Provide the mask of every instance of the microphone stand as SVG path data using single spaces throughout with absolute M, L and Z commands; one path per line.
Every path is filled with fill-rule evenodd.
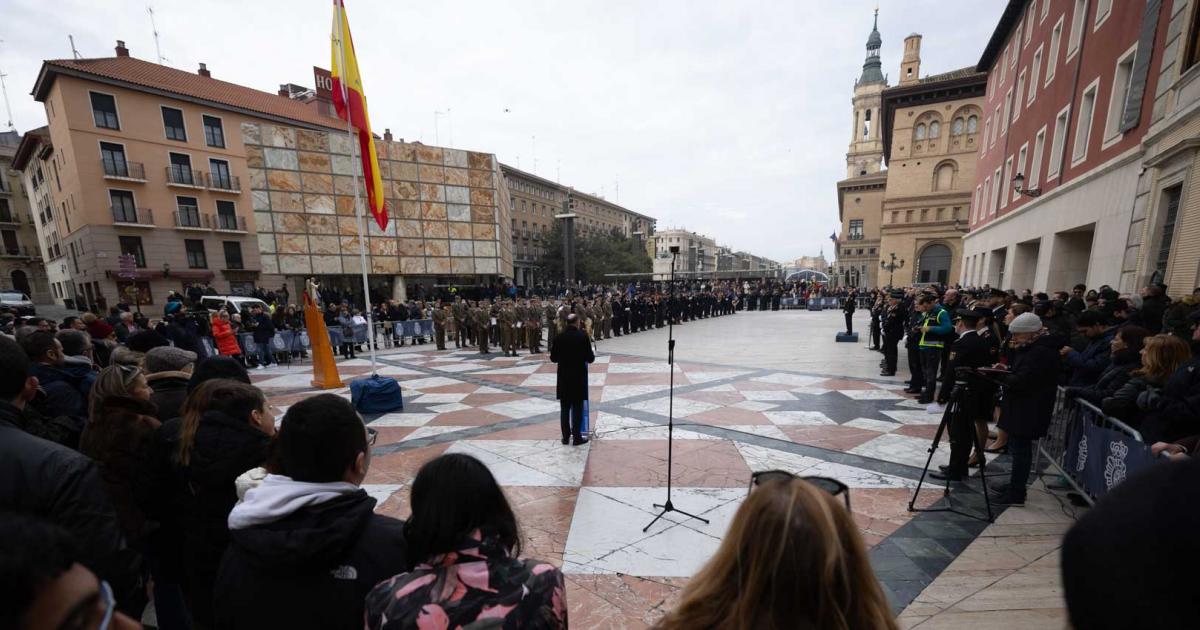
M 668 476 L 667 497 L 664 504 L 653 504 L 653 508 L 662 510 L 643 530 L 644 533 L 659 520 L 663 518 L 668 512 L 676 512 L 686 517 L 698 520 L 706 524 L 710 521 L 699 516 L 677 509 L 671 500 L 672 486 L 673 452 L 673 397 L 675 340 L 673 336 L 673 325 L 674 319 L 671 313 L 668 313 L 668 360 L 670 376 L 668 423 Z M 676 260 L 679 252 L 677 247 L 671 247 L 672 258 L 670 278 L 670 298 L 672 303 L 675 296 L 675 270 Z

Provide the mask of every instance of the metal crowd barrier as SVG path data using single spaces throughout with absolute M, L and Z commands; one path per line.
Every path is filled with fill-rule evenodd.
M 1077 491 L 1089 504 L 1093 504 L 1126 478 L 1153 464 L 1154 459 L 1139 432 L 1120 420 L 1104 414 L 1102 410 L 1087 401 L 1068 397 L 1065 388 L 1059 386 L 1054 409 L 1046 436 L 1040 440 L 1035 454 L 1034 469 L 1040 475 L 1051 469 Z

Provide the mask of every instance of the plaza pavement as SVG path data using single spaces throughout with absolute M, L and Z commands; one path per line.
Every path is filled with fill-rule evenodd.
M 841 312 L 749 312 L 676 326 L 674 503 L 711 521 L 709 525 L 671 513 L 644 534 L 641 530 L 657 513 L 652 504 L 665 499 L 669 373 L 666 363 L 666 328 L 603 341 L 589 375 L 593 442 L 581 448 L 560 445 L 554 367 L 545 354 L 507 357 L 467 349 L 436 351 L 431 343 L 380 352 L 378 373 L 398 379 L 406 397 L 404 411 L 366 419 L 379 433 L 366 489 L 379 500 L 378 511 L 400 517 L 408 515 L 408 486 L 422 464 L 444 452 L 467 452 L 486 462 L 505 489 L 524 529 L 526 555 L 553 562 L 564 569 L 573 628 L 639 628 L 649 626 L 673 605 L 682 586 L 716 549 L 748 486 L 751 471 L 780 468 L 801 474 L 837 477 L 851 487 L 852 511 L 871 551 L 876 572 L 905 627 L 935 628 L 959 618 L 998 625 L 1018 611 L 1024 628 L 1063 626 L 1056 562 L 1058 540 L 1070 519 L 1056 517 L 1049 495 L 1033 491 L 1030 507 L 1004 510 L 994 525 L 949 513 L 911 513 L 907 508 L 939 420 L 901 392 L 904 373 L 888 380 L 877 377 L 879 355 L 860 344 L 834 344 L 832 335 L 843 326 Z M 312 394 L 310 365 L 302 364 L 251 372 L 255 382 L 280 409 Z M 954 493 L 955 502 L 981 514 L 982 502 L 977 483 Z M 370 372 L 370 361 L 361 357 L 338 365 L 344 381 Z M 929 507 L 942 498 L 942 486 L 926 486 L 916 504 Z M 945 443 L 934 455 L 935 465 L 949 459 Z M 1005 457 L 988 471 L 1003 471 Z M 866 315 L 855 317 L 865 331 Z

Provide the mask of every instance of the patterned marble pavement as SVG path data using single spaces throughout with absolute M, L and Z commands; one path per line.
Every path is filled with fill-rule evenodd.
M 836 477 L 850 486 L 853 513 L 869 545 L 877 571 L 897 611 L 910 604 L 983 529 L 983 523 L 945 513 L 913 515 L 906 509 L 941 416 L 930 414 L 902 394 L 895 383 L 686 362 L 676 363 L 674 405 L 668 397 L 671 375 L 666 362 L 619 354 L 602 354 L 589 370 L 593 442 L 581 448 L 560 445 L 554 367 L 545 354 L 505 357 L 466 350 L 437 351 L 426 345 L 382 352 L 379 373 L 398 379 L 405 394 L 405 410 L 367 419 L 379 433 L 367 488 L 380 502 L 379 511 L 401 517 L 408 515 L 408 486 L 422 463 L 447 451 L 469 453 L 485 462 L 509 494 L 525 532 L 525 554 L 557 563 L 567 575 L 573 626 L 584 628 L 645 627 L 673 605 L 681 587 L 715 550 L 746 491 L 751 471 L 779 468 L 802 474 Z M 307 365 L 253 371 L 253 379 L 281 409 L 313 393 Z M 672 411 L 676 421 L 672 499 L 679 508 L 709 518 L 710 524 L 670 514 L 644 534 L 641 529 L 658 513 L 651 505 L 666 498 L 667 417 Z M 370 372 L 370 361 L 360 358 L 338 364 L 344 381 Z M 941 498 L 941 487 L 926 486 L 917 504 L 929 507 Z M 978 495 L 966 490 L 955 494 L 978 508 Z M 934 456 L 935 465 L 949 459 L 945 443 Z

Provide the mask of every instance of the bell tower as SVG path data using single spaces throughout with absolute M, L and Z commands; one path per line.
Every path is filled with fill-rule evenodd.
M 887 86 L 887 80 L 881 70 L 880 49 L 883 42 L 877 27 L 878 12 L 876 8 L 873 27 L 866 44 L 866 56 L 860 77 L 856 80 L 852 99 L 853 113 L 852 135 L 846 156 L 847 178 L 880 172 L 883 161 L 883 149 L 881 128 L 881 93 Z

